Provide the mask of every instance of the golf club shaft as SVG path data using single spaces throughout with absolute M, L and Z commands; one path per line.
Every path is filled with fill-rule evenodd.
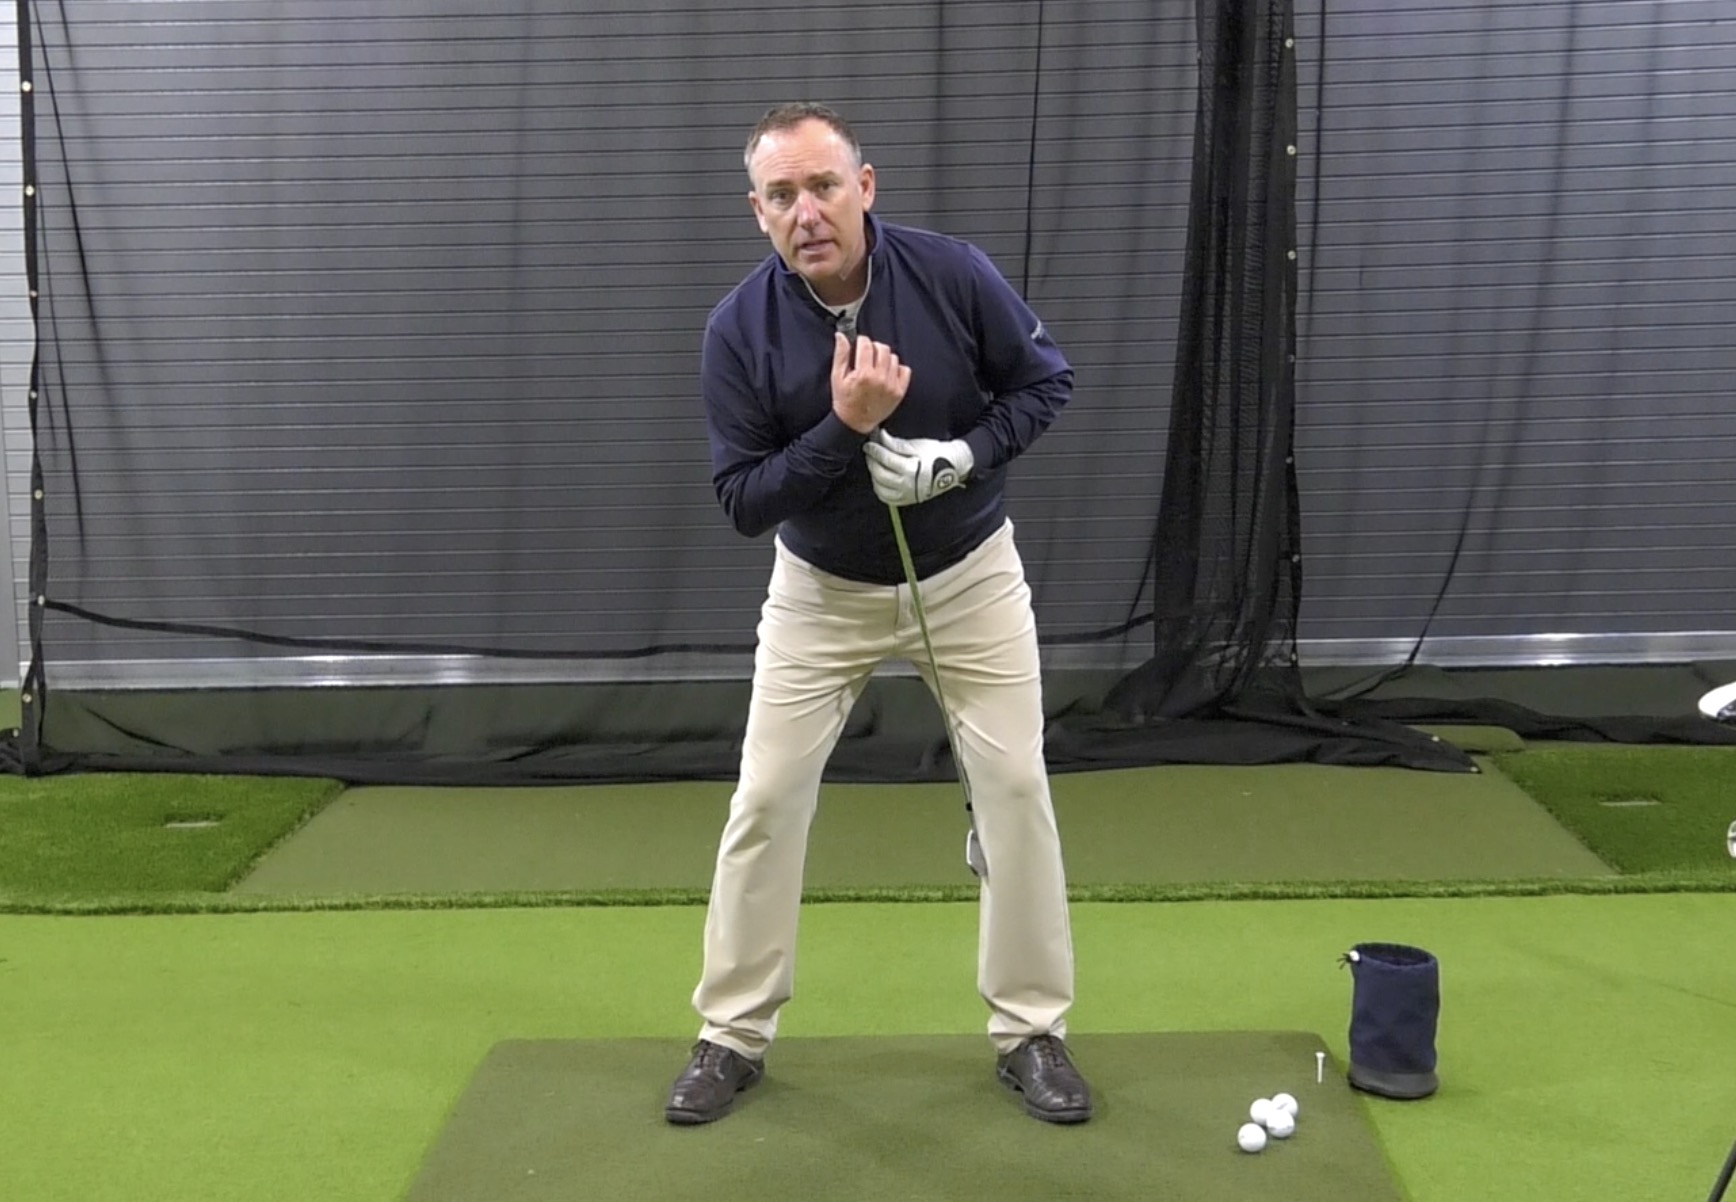
M 1732 1178 L 1736 1173 L 1736 1144 L 1733 1144 L 1719 1176 L 1709 1197 L 1708 1202 L 1721 1202 L 1727 1188 Z
M 914 566 L 897 506 L 888 506 L 902 567 L 911 593 L 913 606 L 930 666 L 936 698 L 942 715 L 947 741 L 953 757 L 964 796 L 966 813 L 970 815 L 974 830 L 974 815 L 970 785 L 960 749 L 951 709 L 945 698 L 939 665 L 934 652 Z

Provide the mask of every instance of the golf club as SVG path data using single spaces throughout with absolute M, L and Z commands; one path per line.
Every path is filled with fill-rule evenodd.
M 1733 1175 L 1736 1175 L 1736 1144 L 1733 1144 L 1707 1202 L 1721 1202 Z
M 888 505 L 901 562 L 933 676 L 935 694 L 942 715 L 946 738 L 954 760 L 965 801 L 965 809 L 970 825 L 967 833 L 965 859 L 972 873 L 980 879 L 987 877 L 987 865 L 975 825 L 970 783 L 962 757 L 950 707 L 945 698 L 940 669 L 933 648 L 913 562 L 898 508 Z

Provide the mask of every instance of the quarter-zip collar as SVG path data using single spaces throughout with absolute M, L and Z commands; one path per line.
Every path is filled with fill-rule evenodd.
M 839 309 L 848 307 L 828 305 L 818 297 L 805 277 L 788 266 L 781 257 L 773 255 L 774 265 L 784 288 L 801 297 L 829 319 L 834 319 Z M 851 305 L 859 312 L 861 304 L 865 303 L 876 273 L 876 261 L 882 258 L 886 252 L 879 221 L 870 210 L 863 213 L 868 250 L 866 255 L 867 279 L 862 296 Z

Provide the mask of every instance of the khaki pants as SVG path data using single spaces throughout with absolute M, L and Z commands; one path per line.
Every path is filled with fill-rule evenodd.
M 738 786 L 722 836 L 704 935 L 704 970 L 692 1001 L 704 1021 L 700 1036 L 757 1060 L 774 1039 L 780 1007 L 792 996 L 798 920 L 807 840 L 823 770 L 850 712 L 876 665 L 889 658 L 908 658 L 934 688 L 908 586 L 863 585 L 830 575 L 797 558 L 780 544 L 758 630 L 755 673 Z M 1073 997 L 1073 960 L 1062 857 L 1043 760 L 1041 682 L 1031 597 L 1009 523 L 960 563 L 921 582 L 921 593 L 988 869 L 981 888 L 977 987 L 991 1010 L 988 1033 L 1003 1053 L 1033 1034 L 1065 1034 L 1063 1017 Z

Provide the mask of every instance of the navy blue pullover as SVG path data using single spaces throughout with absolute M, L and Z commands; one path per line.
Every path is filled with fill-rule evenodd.
M 1048 427 L 1071 396 L 1073 371 L 1036 316 L 978 248 L 959 239 L 883 222 L 869 213 L 872 279 L 857 321 L 857 333 L 888 345 L 912 371 L 908 392 L 883 428 L 902 438 L 966 439 L 976 462 L 968 484 L 900 512 L 919 579 L 959 562 L 1004 523 L 1004 468 Z M 834 315 L 817 302 L 805 282 L 773 253 L 712 310 L 705 329 L 701 377 L 717 497 L 738 531 L 751 537 L 776 527 L 787 548 L 828 573 L 859 582 L 894 585 L 904 579 L 888 509 L 874 494 L 863 451 L 866 440 L 832 412 L 830 376 L 835 344 Z

